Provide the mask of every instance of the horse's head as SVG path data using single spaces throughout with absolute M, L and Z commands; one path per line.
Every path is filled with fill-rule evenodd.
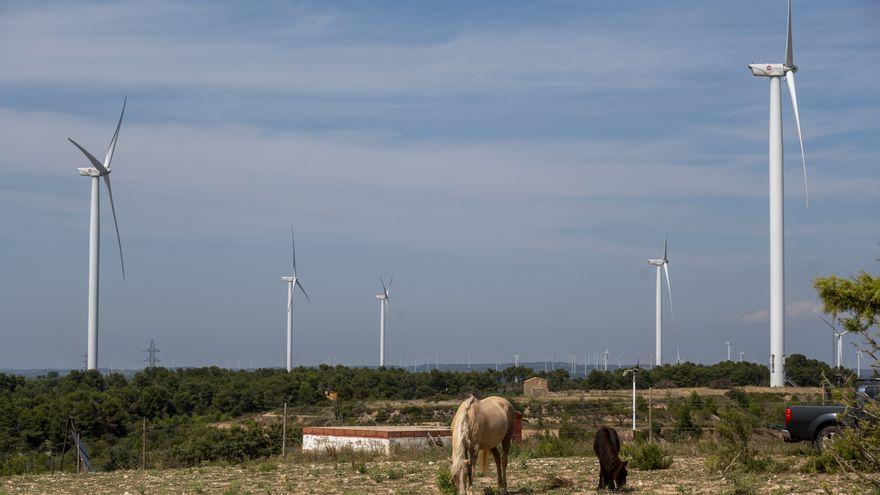
M 452 468 L 451 469 L 453 482 L 458 495 L 467 495 L 467 491 L 472 482 L 472 465 L 467 458 L 458 458 L 453 460 Z
M 618 465 L 612 474 L 613 476 L 614 484 L 616 489 L 621 489 L 626 484 L 627 472 L 627 461 L 621 461 Z

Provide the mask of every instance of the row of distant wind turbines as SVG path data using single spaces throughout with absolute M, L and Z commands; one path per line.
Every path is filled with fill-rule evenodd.
M 293 368 L 293 337 L 294 315 L 294 300 L 296 289 L 300 290 L 308 302 L 309 297 L 297 275 L 294 232 L 291 224 L 292 275 L 280 277 L 288 286 L 287 323 L 286 344 L 286 369 L 290 372 Z M 386 286 L 384 278 L 380 277 L 383 292 L 375 296 L 380 306 L 379 326 L 380 330 L 379 343 L 379 367 L 385 366 L 385 338 L 386 310 L 390 309 L 391 284 L 393 283 L 393 274 Z
M 791 0 L 788 5 L 786 49 L 783 63 L 748 64 L 753 76 L 769 78 L 770 86 L 769 162 L 770 248 L 770 351 L 769 362 L 771 387 L 780 387 L 785 385 L 784 362 L 784 188 L 781 101 L 781 78 L 786 79 L 795 119 L 803 163 L 805 194 L 808 200 L 805 152 L 799 116 L 795 84 L 795 73 L 798 69 L 793 60 Z M 106 185 L 112 213 L 124 279 L 124 260 L 110 181 L 111 164 L 125 110 L 126 98 L 114 133 L 103 161 L 99 160 L 76 142 L 68 138 L 88 159 L 92 166 L 77 169 L 80 175 L 91 178 L 91 192 L 88 289 L 88 335 L 87 368 L 91 370 L 98 368 L 98 310 L 100 247 L 100 179 Z M 671 286 L 669 280 L 668 242 L 664 242 L 663 258 L 648 260 L 657 269 L 656 288 L 656 323 L 655 364 L 663 365 L 662 342 L 663 311 L 662 306 L 662 276 L 665 275 L 671 310 Z M 291 370 L 293 342 L 293 311 L 294 293 L 298 287 L 308 297 L 296 274 L 295 251 L 294 247 L 293 262 L 293 275 L 281 277 L 288 285 L 287 345 L 287 369 Z M 385 365 L 385 313 L 389 306 L 391 279 L 387 286 L 382 279 L 382 293 L 376 296 L 380 306 L 380 336 L 379 365 Z

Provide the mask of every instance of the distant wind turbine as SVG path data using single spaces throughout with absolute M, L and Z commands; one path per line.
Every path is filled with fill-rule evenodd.
M 665 237 L 663 255 L 662 259 L 649 259 L 648 262 L 657 268 L 656 272 L 655 331 L 655 365 L 659 366 L 663 364 L 662 355 L 662 316 L 663 312 L 662 303 L 662 276 L 661 271 L 665 273 L 670 309 L 670 314 L 672 314 L 672 298 L 668 267 L 669 262 L 668 257 L 668 231 Z
M 785 383 L 784 362 L 785 305 L 784 288 L 784 188 L 783 137 L 781 107 L 781 78 L 785 76 L 789 91 L 799 139 L 803 165 L 805 196 L 808 207 L 808 191 L 804 145 L 799 116 L 795 84 L 795 73 L 799 68 L 793 63 L 792 17 L 791 0 L 788 3 L 787 36 L 784 63 L 752 64 L 748 66 L 753 76 L 770 78 L 769 173 L 770 243 L 770 387 L 783 387 Z
M 114 222 L 121 265 L 123 280 L 125 276 L 125 270 L 120 237 L 113 199 L 110 178 L 112 157 L 114 153 L 127 101 L 126 96 L 117 125 L 103 162 L 99 160 L 71 138 L 67 139 L 88 158 L 92 166 L 77 168 L 78 173 L 91 179 L 90 225 L 88 290 L 87 343 L 87 370 L 98 370 L 98 341 L 100 246 L 100 178 L 104 180 L 107 190 Z
M 297 273 L 295 251 L 295 238 L 292 223 L 291 226 L 292 268 L 292 275 L 281 277 L 282 281 L 287 282 L 288 286 L 287 326 L 286 345 L 286 368 L 289 373 L 293 368 L 293 332 L 294 314 L 293 310 L 294 296 L 296 290 L 298 287 L 308 301 L 311 301 L 299 279 Z
M 379 367 L 385 367 L 385 331 L 386 309 L 390 309 L 390 295 L 391 285 L 393 281 L 393 275 L 392 275 L 386 287 L 383 277 L 380 277 L 383 293 L 376 295 L 376 299 L 379 301 L 380 307 L 380 330 L 379 353 Z
M 842 339 L 845 334 L 849 333 L 849 330 L 843 332 L 839 331 L 836 327 L 826 320 L 820 316 L 820 319 L 828 325 L 833 331 L 833 333 L 835 344 L 834 348 L 835 352 L 835 365 L 838 369 L 842 367 L 843 354 Z

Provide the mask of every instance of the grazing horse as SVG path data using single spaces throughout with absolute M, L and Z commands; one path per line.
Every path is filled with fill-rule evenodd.
M 473 469 L 477 462 L 479 453 L 485 471 L 486 464 L 486 452 L 491 451 L 497 468 L 498 476 L 498 484 L 502 494 L 507 494 L 507 464 L 513 430 L 514 411 L 512 405 L 505 398 L 494 396 L 479 400 L 471 394 L 459 407 L 452 421 L 451 427 L 452 435 L 452 477 L 459 495 L 466 495 L 473 481 Z
M 627 462 L 619 459 L 620 444 L 617 432 L 612 428 L 601 426 L 596 434 L 593 447 L 594 452 L 599 459 L 600 467 L 599 489 L 609 488 L 612 490 L 619 490 L 625 485 L 627 476 Z

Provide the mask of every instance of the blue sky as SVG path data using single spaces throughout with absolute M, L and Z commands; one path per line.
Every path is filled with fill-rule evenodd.
M 529 361 L 599 349 L 648 362 L 653 351 L 654 279 L 647 258 L 659 256 L 668 223 L 675 319 L 665 323 L 665 355 L 712 363 L 723 357 L 727 338 L 750 359 L 766 363 L 768 352 L 767 81 L 750 76 L 746 63 L 782 61 L 786 2 L 454 2 L 93 2 L 0 2 L 0 239 L 5 261 L 0 276 L 0 368 L 76 367 L 85 351 L 88 182 L 74 173 L 82 158 L 66 140 L 69 135 L 99 155 L 108 143 L 124 95 L 130 99 L 113 164 L 114 190 L 129 277 L 121 281 L 107 209 L 102 235 L 101 366 L 140 367 L 141 351 L 155 337 L 167 365 L 224 364 L 227 358 L 263 366 L 281 365 L 286 289 L 278 278 L 289 271 L 288 224 L 297 225 L 299 271 L 313 302 L 296 301 L 296 362 L 376 363 L 379 275 L 395 274 L 388 355 L 392 364 L 439 354 L 442 362 L 511 360 L 514 353 Z M 880 5 L 864 0 L 833 2 L 794 1 L 795 61 L 810 180 L 811 206 L 805 209 L 799 157 L 787 93 L 782 94 L 786 153 L 787 352 L 831 359 L 831 335 L 818 319 L 813 277 L 877 270 L 880 236 L 880 138 Z

